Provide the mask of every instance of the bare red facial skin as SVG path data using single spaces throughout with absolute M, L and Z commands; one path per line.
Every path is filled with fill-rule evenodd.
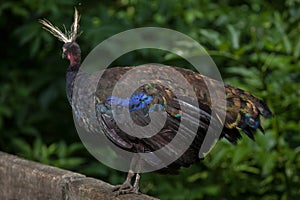
M 70 61 L 70 65 L 73 66 L 76 64 L 76 60 L 75 56 L 74 56 L 71 54 L 67 54 L 67 57 Z

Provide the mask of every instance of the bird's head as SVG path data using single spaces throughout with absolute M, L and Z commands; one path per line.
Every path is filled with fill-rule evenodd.
M 74 20 L 74 21 L 71 27 L 71 30 L 67 32 L 66 30 L 64 34 L 58 27 L 52 25 L 49 21 L 45 19 L 40 21 L 44 26 L 43 28 L 50 32 L 50 33 L 56 37 L 61 41 L 64 42 L 63 49 L 62 58 L 66 58 L 70 61 L 70 65 L 73 66 L 77 64 L 80 64 L 81 56 L 81 51 L 79 46 L 76 42 L 76 40 L 79 34 L 78 35 L 79 23 L 80 17 L 76 8 L 75 7 Z
M 69 60 L 70 60 L 70 65 L 73 66 L 80 63 L 81 57 L 81 51 L 79 45 L 75 42 L 68 42 L 64 44 L 62 48 L 62 57 L 63 59 L 66 58 Z

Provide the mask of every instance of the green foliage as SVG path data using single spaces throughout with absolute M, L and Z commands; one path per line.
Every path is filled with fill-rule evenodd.
M 142 192 L 165 199 L 298 199 L 300 195 L 300 122 L 299 118 L 300 110 L 300 69 L 299 65 L 300 51 L 300 2 L 296 0 L 277 1 L 271 2 L 260 0 L 242 2 L 238 1 L 224 1 L 217 3 L 206 0 L 184 0 L 148 1 L 126 0 L 100 2 L 86 1 L 82 2 L 62 0 L 44 1 L 30 0 L 4 1 L 0 6 L 1 47 L 0 80 L 0 150 L 12 153 L 44 163 L 84 173 L 88 175 L 101 178 L 114 184 L 122 182 L 125 176 L 95 161 L 82 146 L 74 128 L 71 111 L 65 96 L 64 75 L 68 62 L 60 60 L 62 44 L 42 29 L 36 19 L 46 18 L 62 28 L 61 24 L 72 24 L 73 6 L 77 6 L 82 16 L 81 28 L 84 32 L 80 37 L 78 42 L 81 46 L 84 56 L 100 42 L 112 35 L 131 28 L 149 26 L 165 27 L 179 31 L 192 37 L 206 48 L 218 66 L 226 83 L 245 89 L 266 101 L 274 112 L 274 118 L 262 121 L 266 131 L 265 135 L 257 133 L 255 143 L 244 136 L 236 147 L 221 139 L 204 161 L 187 169 L 182 169 L 181 173 L 175 176 L 152 173 L 143 175 L 141 186 Z M 151 50 L 143 50 L 127 54 L 115 61 L 113 65 L 131 65 L 154 62 L 188 67 L 186 62 L 166 52 Z
M 40 137 L 34 140 L 32 145 L 28 144 L 24 140 L 16 138 L 11 142 L 16 152 L 20 152 L 19 155 L 25 158 L 38 161 L 47 164 L 53 165 L 59 167 L 71 169 L 84 163 L 85 159 L 81 157 L 76 157 L 76 152 L 84 148 L 81 143 L 73 143 L 67 146 L 64 141 L 56 142 L 58 143 L 53 143 L 48 146 L 41 141 Z

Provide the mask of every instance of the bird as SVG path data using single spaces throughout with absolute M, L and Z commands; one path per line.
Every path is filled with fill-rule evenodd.
M 141 86 L 129 97 L 126 98 L 112 95 L 112 91 L 120 78 L 129 71 L 137 66 L 114 67 L 107 69 L 103 72 L 101 79 L 95 87 L 96 91 L 91 93 L 94 100 L 93 106 L 84 103 L 79 106 L 74 105 L 75 81 L 80 72 L 83 77 L 80 83 L 85 84 L 88 75 L 81 72 L 81 50 L 79 45 L 76 41 L 79 34 L 78 30 L 80 17 L 75 7 L 74 21 L 70 32 L 64 33 L 49 21 L 45 19 L 39 20 L 44 28 L 64 43 L 62 50 L 62 58 L 68 59 L 70 63 L 66 73 L 66 95 L 78 121 L 81 126 L 94 132 L 100 129 L 104 131 L 106 137 L 115 145 L 125 151 L 139 153 L 152 152 L 161 148 L 168 144 L 175 136 L 179 128 L 184 116 L 188 116 L 188 124 L 195 124 L 196 122 L 197 130 L 191 143 L 188 147 L 178 158 L 157 171 L 159 172 L 175 174 L 182 167 L 188 167 L 203 159 L 199 155 L 199 151 L 206 135 L 209 124 L 216 128 L 221 127 L 221 133 L 218 139 L 224 138 L 234 145 L 242 138 L 241 132 L 251 139 L 255 141 L 254 132 L 258 129 L 264 133 L 260 120 L 261 116 L 267 118 L 273 116 L 272 112 L 265 102 L 246 91 L 226 84 L 224 84 L 226 105 L 225 112 L 226 116 L 223 125 L 218 117 L 212 115 L 212 101 L 209 95 L 209 91 L 205 80 L 210 80 L 212 84 L 219 85 L 218 81 L 210 79 L 202 75 L 191 70 L 173 66 L 168 67 L 178 72 L 192 85 L 193 91 L 196 96 L 197 106 L 194 105 L 189 91 L 182 90 L 183 99 L 179 99 L 173 91 L 182 88 L 181 83 L 172 82 L 171 86 L 167 86 L 157 83 L 148 83 Z M 151 114 L 157 111 L 162 111 L 166 113 L 166 122 L 157 134 L 150 137 L 140 138 L 128 134 L 117 125 L 114 113 L 127 109 L 135 124 L 143 127 L 151 123 Z M 140 170 L 139 169 L 143 164 L 142 159 L 134 157 L 131 162 L 131 166 L 128 171 L 127 178 L 123 184 L 115 186 L 113 190 L 116 194 L 139 193 Z M 144 69 L 145 73 L 154 73 L 168 77 L 165 70 L 158 68 L 153 64 Z M 96 111 L 96 120 L 89 119 L 89 110 L 94 107 Z M 79 101 L 84 102 L 87 97 L 83 95 L 79 96 Z M 185 111 L 180 107 L 183 103 L 189 108 Z M 183 128 L 186 133 L 190 132 L 188 125 Z M 168 149 L 172 153 L 174 149 Z

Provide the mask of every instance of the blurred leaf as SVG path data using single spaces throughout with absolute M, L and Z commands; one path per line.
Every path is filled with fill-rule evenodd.
M 229 25 L 227 27 L 229 31 L 231 38 L 232 46 L 234 49 L 238 49 L 240 46 L 239 42 L 240 32 L 237 31 L 234 27 L 235 26 Z

